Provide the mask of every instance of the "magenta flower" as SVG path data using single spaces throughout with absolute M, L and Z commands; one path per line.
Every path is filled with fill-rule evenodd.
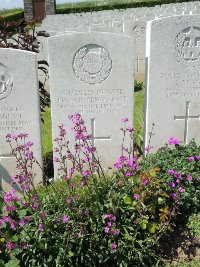
M 39 217 L 42 219 L 44 219 L 46 215 L 47 214 L 43 211 L 42 210 L 39 214 Z
M 139 200 L 140 199 L 140 195 L 138 194 L 134 194 L 134 196 L 133 196 L 135 200 Z
M 43 232 L 44 231 L 43 226 L 43 224 L 39 224 L 38 228 L 38 232 Z
M 119 234 L 119 230 L 117 229 L 116 229 L 112 231 L 112 234 L 115 236 Z
M 173 137 L 171 137 L 169 138 L 167 143 L 170 145 L 175 145 L 180 144 L 180 142 L 177 138 Z
M 116 243 L 114 241 L 111 246 L 112 251 L 113 253 L 116 252 L 118 247 Z
M 192 162 L 193 161 L 195 160 L 195 157 L 191 156 L 189 158 L 188 156 L 188 161 Z
M 7 241 L 6 244 L 6 248 L 9 250 L 15 250 L 17 248 L 17 244 L 14 243 L 10 241 Z
M 67 223 L 69 221 L 69 217 L 65 215 L 64 215 L 62 219 L 63 223 Z
M 131 173 L 130 172 L 126 172 L 125 175 L 126 177 L 130 177 L 131 175 Z
M 91 172 L 88 170 L 86 170 L 82 172 L 82 175 L 83 177 L 87 177 L 91 175 Z
M 174 174 L 174 170 L 173 169 L 169 169 L 168 172 L 168 174 Z
M 170 181 L 172 182 L 169 182 L 169 186 L 172 188 L 174 188 L 176 186 L 174 182 Z
M 179 187 L 179 189 L 178 189 L 181 194 L 184 190 L 183 187 Z
M 186 176 L 186 180 L 191 181 L 192 180 L 192 176 L 188 175 Z
M 103 217 L 104 219 L 108 219 L 112 221 L 116 221 L 116 216 L 112 214 L 104 214 Z
M 69 204 L 71 203 L 71 198 L 69 197 L 66 198 L 66 203 Z
M 175 200 L 176 200 L 177 196 L 177 194 L 175 193 L 171 193 L 172 198 Z
M 104 229 L 104 231 L 107 235 L 110 231 L 110 229 L 107 225 Z
M 151 151 L 153 147 L 151 146 L 147 146 L 145 149 L 146 152 L 149 153 Z
M 181 173 L 177 173 L 179 172 L 175 173 L 174 174 L 174 178 L 178 178 L 177 179 L 181 178 Z
M 128 118 L 122 118 L 121 121 L 125 123 L 129 121 Z
M 200 154 L 197 156 L 196 157 L 199 161 L 200 159 Z

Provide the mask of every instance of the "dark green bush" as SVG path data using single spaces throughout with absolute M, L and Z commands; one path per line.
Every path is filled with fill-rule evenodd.
M 24 18 L 24 11 L 15 11 L 15 12 L 4 14 L 6 15 L 1 15 L 4 20 L 5 21 L 9 22 L 12 21 L 16 21 Z
M 152 6 L 165 4 L 174 3 L 188 2 L 188 0 L 153 0 L 149 1 L 145 1 L 137 2 L 133 1 L 132 3 L 111 3 L 99 5 L 94 5 L 94 3 L 86 2 L 84 7 L 84 2 L 83 4 L 82 2 L 80 7 L 79 4 L 73 4 L 73 6 L 65 8 L 57 8 L 56 11 L 57 14 L 79 13 L 82 12 L 89 12 L 105 10 L 116 9 L 125 9 L 129 8 L 146 7 L 144 6 L 150 7 Z

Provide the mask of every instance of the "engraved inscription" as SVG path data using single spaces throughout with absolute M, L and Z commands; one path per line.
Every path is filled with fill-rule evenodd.
M 0 107 L 0 132 L 4 132 L 6 134 L 11 132 L 15 132 L 24 131 L 28 128 L 25 127 L 30 127 L 31 125 L 31 121 L 24 119 L 24 112 L 22 107 L 18 106 L 4 106 L 4 105 Z
M 71 89 L 65 90 L 63 96 L 57 98 L 57 103 L 60 109 L 68 113 L 73 113 L 75 109 L 77 113 L 84 114 L 99 114 L 106 113 L 104 114 L 111 113 L 117 111 L 126 107 L 128 98 L 127 97 L 124 89 L 114 89 L 110 90 L 106 89 L 100 89 L 94 90 L 90 89 L 86 89 Z
M 200 28 L 198 27 L 188 27 L 178 34 L 178 35 L 175 40 L 174 45 L 174 54 L 176 58 L 177 61 L 181 64 L 185 66 L 189 66 L 194 67 L 200 64 Z
M 0 100 L 4 99 L 5 98 L 11 93 L 13 86 L 13 79 L 12 75 L 7 68 L 7 67 L 0 63 Z
M 188 72 L 165 72 L 159 73 L 159 77 L 163 82 L 164 85 L 165 83 L 166 92 L 166 96 L 175 98 L 176 97 L 191 97 L 200 96 L 200 85 L 199 87 L 200 81 L 200 73 L 195 71 L 192 71 Z
M 132 31 L 134 38 L 139 39 L 140 39 L 144 38 L 145 32 L 145 28 L 141 26 L 137 26 L 139 25 L 135 26 L 132 30 Z
M 106 80 L 109 76 L 111 72 L 112 68 L 112 61 L 109 54 L 106 50 L 106 49 L 101 46 L 94 44 L 89 44 L 80 48 L 75 55 L 73 61 L 73 67 L 75 75 L 82 81 L 86 83 L 87 84 L 97 84 L 101 83 Z

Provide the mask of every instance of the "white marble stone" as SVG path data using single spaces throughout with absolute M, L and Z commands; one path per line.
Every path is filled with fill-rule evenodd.
M 89 33 L 73 33 L 49 38 L 50 85 L 51 89 L 52 120 L 53 126 L 53 140 L 58 134 L 58 126 L 63 123 L 67 128 L 69 140 L 74 143 L 74 139 L 73 134 L 70 130 L 70 124 L 67 118 L 69 114 L 80 113 L 86 122 L 88 133 L 94 132 L 94 144 L 97 148 L 104 168 L 112 165 L 115 161 L 120 152 L 122 137 L 119 129 L 121 118 L 128 117 L 132 126 L 133 120 L 134 62 L 134 40 L 128 37 L 120 35 L 108 33 L 91 32 Z
M 15 170 L 16 173 L 16 162 L 13 158 L 9 144 L 6 141 L 6 135 L 9 133 L 25 133 L 29 134 L 29 140 L 34 142 L 33 151 L 36 158 L 42 167 L 41 144 L 40 111 L 38 89 L 37 66 L 37 58 L 35 53 L 20 50 L 6 49 L 0 49 L 0 163 L 0 187 L 3 187 L 3 190 L 7 190 L 11 187 L 8 181 Z M 36 184 L 42 180 L 42 172 L 40 168 L 36 166 L 33 170 L 37 175 L 35 179 Z
M 191 15 L 189 16 L 177 16 L 160 19 L 148 22 L 147 31 L 147 53 L 148 63 L 146 97 L 146 115 L 145 138 L 145 146 L 148 145 L 149 134 L 152 128 L 152 123 L 155 123 L 154 132 L 151 143 L 155 150 L 164 145 L 167 141 L 169 137 L 173 136 L 187 143 L 194 137 L 200 145 L 200 86 L 199 88 L 200 80 L 200 16 Z

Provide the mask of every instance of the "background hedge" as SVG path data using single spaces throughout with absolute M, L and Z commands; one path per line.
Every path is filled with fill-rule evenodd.
M 192 1 L 184 0 L 143 0 L 135 2 L 136 1 L 129 3 L 131 2 L 124 3 L 116 2 L 116 0 L 115 1 L 106 3 L 102 1 L 102 4 L 100 1 L 99 3 L 95 2 L 85 2 L 74 4 L 69 5 L 68 7 L 67 3 L 65 8 L 63 4 L 59 6 L 61 7 L 57 6 L 56 13 L 59 14 L 77 13 L 84 12 L 89 12 L 105 10 L 116 9 L 125 9 L 129 8 L 146 7 L 151 7 L 156 5 L 160 5 L 173 3 L 190 2 Z

